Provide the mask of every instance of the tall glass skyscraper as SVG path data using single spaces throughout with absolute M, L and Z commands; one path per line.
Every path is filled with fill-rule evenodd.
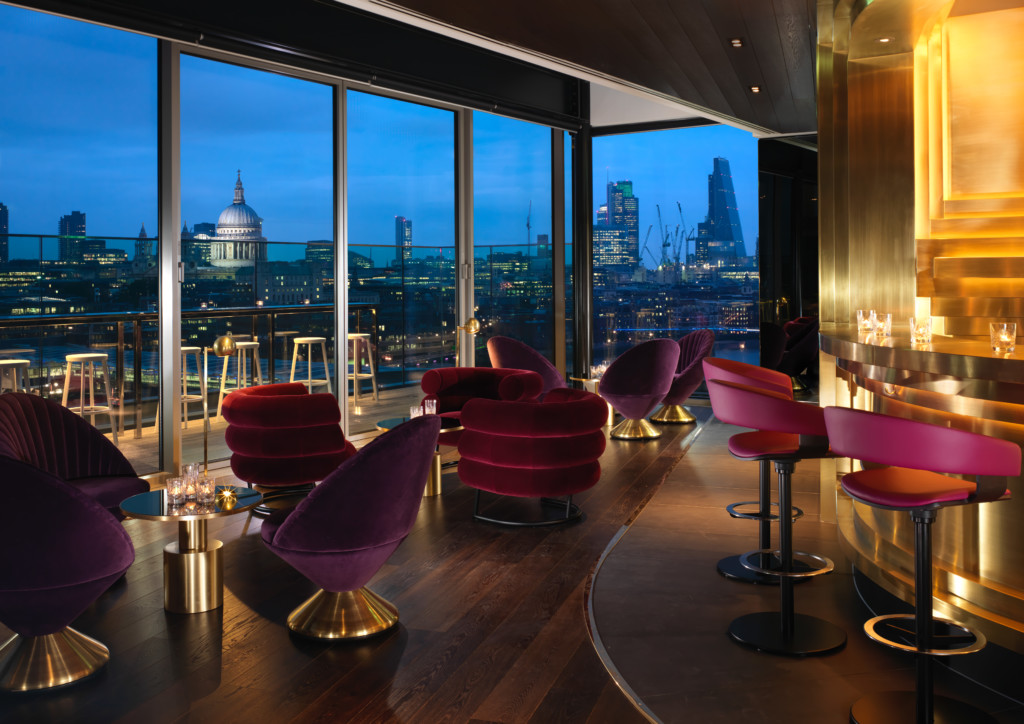
M 746 255 L 741 224 L 739 218 L 729 161 L 721 156 L 713 159 L 713 173 L 708 176 L 708 211 L 704 222 L 698 224 L 696 259 L 698 264 L 734 263 L 736 259 Z
M 412 246 L 412 221 L 403 216 L 395 216 L 395 260 L 396 264 L 400 264 L 410 251 Z
M 601 265 L 612 265 L 624 271 L 632 271 L 640 262 L 639 233 L 639 198 L 634 195 L 632 181 L 628 180 L 615 181 L 607 184 L 607 202 L 597 211 L 597 222 L 593 231 L 594 255 L 595 263 Z
M 0 264 L 4 264 L 8 262 L 9 258 L 8 244 L 9 220 L 9 209 L 4 203 L 0 202 Z

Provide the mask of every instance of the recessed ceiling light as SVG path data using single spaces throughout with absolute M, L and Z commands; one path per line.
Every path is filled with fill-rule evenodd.
M 877 39 L 876 38 L 876 42 L 886 44 L 884 43 L 888 43 L 892 42 L 893 38 L 889 37 L 882 37 Z
M 737 48 L 743 47 L 744 43 L 743 39 L 738 37 L 730 38 L 728 42 L 732 47 Z
M 761 92 L 761 87 L 757 85 L 754 85 L 750 86 L 750 91 L 755 94 L 757 94 Z

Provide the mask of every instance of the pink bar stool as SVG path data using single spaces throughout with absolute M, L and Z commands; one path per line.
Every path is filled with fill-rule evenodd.
M 715 417 L 726 423 L 754 428 L 759 432 L 748 435 L 734 435 L 729 442 L 729 450 L 735 457 L 748 460 L 769 460 L 774 463 L 778 480 L 780 511 L 792 510 L 790 481 L 797 461 L 830 455 L 822 408 L 794 401 L 785 393 L 733 382 L 711 379 L 707 384 Z M 779 550 L 760 549 L 742 555 L 740 559 L 744 566 L 761 573 L 780 577 L 780 610 L 747 614 L 736 619 L 729 625 L 729 634 L 736 641 L 764 652 L 786 655 L 822 654 L 842 648 L 846 641 L 845 631 L 829 622 L 813 616 L 796 613 L 793 593 L 794 581 L 830 572 L 834 567 L 832 561 L 823 556 L 792 550 L 792 515 L 779 515 Z M 765 566 L 758 561 L 778 555 L 778 565 Z M 794 564 L 794 556 L 799 556 L 808 563 L 799 569 Z
M 850 720 L 857 724 L 879 723 L 994 722 L 993 717 L 964 703 L 933 694 L 932 657 L 973 653 L 986 645 L 983 635 L 955 622 L 934 617 L 932 607 L 932 525 L 940 508 L 1007 499 L 1006 478 L 1021 474 L 1021 451 L 1016 443 L 928 423 L 846 408 L 828 407 L 824 415 L 834 454 L 888 466 L 849 473 L 842 478 L 842 489 L 856 501 L 877 508 L 909 512 L 915 528 L 915 614 L 878 616 L 863 626 L 870 639 L 916 655 L 916 691 L 883 691 L 862 697 L 851 707 Z M 885 635 L 878 628 L 887 627 L 903 640 L 912 636 L 913 645 Z M 950 477 L 936 472 L 973 475 L 974 481 Z M 905 622 L 912 618 L 915 624 L 911 635 Z
M 707 357 L 702 361 L 705 380 L 721 380 L 735 382 L 777 392 L 792 399 L 793 393 L 789 377 L 783 373 L 750 364 L 722 358 Z M 732 518 L 758 521 L 758 549 L 771 549 L 771 524 L 779 519 L 772 511 L 771 492 L 771 460 L 762 457 L 759 461 L 759 499 L 755 501 L 741 501 L 725 506 L 728 513 Z M 742 564 L 740 555 L 731 555 L 720 560 L 717 565 L 718 572 L 728 578 L 742 582 L 758 584 L 776 585 L 781 581 L 780 577 L 759 572 L 746 567 Z M 738 433 L 738 442 L 765 437 L 766 433 L 756 432 Z M 791 510 L 794 521 L 803 515 L 798 507 Z M 757 506 L 755 512 L 747 512 L 750 506 Z M 761 562 L 762 568 L 767 564 L 766 560 Z M 809 579 L 795 579 L 799 582 Z

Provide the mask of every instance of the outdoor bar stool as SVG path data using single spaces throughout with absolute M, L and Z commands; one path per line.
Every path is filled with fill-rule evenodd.
M 28 369 L 31 363 L 28 359 L 12 359 L 0 359 L 0 391 L 7 389 L 16 392 L 21 392 L 25 386 Z M 9 375 L 11 382 L 9 387 L 4 382 Z
M 350 347 L 352 370 L 348 375 L 348 379 L 352 381 L 354 398 L 358 401 L 360 393 L 360 380 L 370 379 L 372 386 L 372 396 L 375 401 L 379 401 L 376 378 L 369 333 L 349 333 L 347 337 L 350 343 Z M 363 372 L 363 362 L 364 358 L 370 372 Z
M 202 348 L 195 346 L 182 346 L 181 354 L 182 394 L 181 398 L 184 427 L 187 428 L 189 419 L 188 410 L 189 403 L 202 403 L 204 425 L 209 428 L 207 388 L 207 382 L 201 358 Z M 188 359 L 190 355 L 194 356 L 200 389 L 199 393 L 190 393 L 188 386 Z
M 290 382 L 295 382 L 296 365 L 298 360 L 300 347 L 304 345 L 307 347 L 307 379 L 298 381 L 306 385 L 311 394 L 314 385 L 326 384 L 328 393 L 332 392 L 329 376 L 329 368 L 326 347 L 326 337 L 306 336 L 308 337 L 296 337 L 294 341 L 290 380 Z M 314 345 L 320 345 L 325 372 L 325 378 L 313 379 L 313 351 Z
M 850 721 L 858 724 L 908 722 L 923 724 L 935 722 L 995 722 L 993 717 L 963 702 L 933 695 L 933 657 L 974 653 L 987 643 L 983 635 L 955 622 L 932 615 L 932 525 L 940 508 L 1008 499 L 1007 479 L 1021 474 L 1021 449 L 1009 441 L 923 422 L 846 408 L 828 407 L 824 414 L 834 454 L 886 466 L 847 473 L 842 479 L 842 489 L 856 501 L 875 508 L 909 512 L 914 526 L 915 612 L 911 614 L 882 615 L 867 621 L 863 627 L 868 636 L 879 643 L 916 655 L 916 691 L 887 691 L 870 694 L 858 700 L 851 708 Z M 942 472 L 974 476 L 974 480 L 952 478 Z M 888 636 L 878 630 L 888 628 Z
M 791 384 L 787 375 L 755 365 L 722 358 L 707 357 L 703 361 L 704 377 L 708 380 L 726 380 L 778 392 L 791 399 L 793 395 Z M 759 499 L 755 501 L 742 501 L 727 505 L 726 510 L 732 518 L 758 521 L 758 549 L 771 549 L 771 524 L 778 520 L 778 516 L 772 513 L 772 507 L 778 505 L 771 502 L 771 459 L 764 458 L 759 460 Z M 776 585 L 781 581 L 779 577 L 758 572 L 744 566 L 739 555 L 731 555 L 719 560 L 717 570 L 725 577 L 747 583 Z M 793 507 L 790 512 L 794 521 L 804 514 L 799 508 Z M 738 434 L 745 437 L 758 437 L 760 433 L 743 432 Z M 750 506 L 756 506 L 756 512 L 745 512 Z M 796 568 L 802 568 L 802 563 L 794 563 Z M 799 583 L 809 579 L 795 579 Z
M 262 385 L 263 381 L 259 353 L 259 341 L 235 341 L 236 354 L 232 356 L 225 356 L 222 370 L 217 415 L 220 416 L 222 412 L 223 401 L 226 394 L 238 389 L 249 387 L 249 357 L 251 353 L 252 376 L 256 385 Z M 229 363 L 233 356 L 235 360 L 235 384 L 234 388 L 228 388 L 226 384 L 228 377 Z
M 117 445 L 117 424 L 114 411 L 110 372 L 107 353 L 80 353 L 66 355 L 66 371 L 62 396 L 62 405 L 68 407 L 69 392 L 74 374 L 74 365 L 79 364 L 79 399 L 78 404 L 70 408 L 81 416 L 89 415 L 91 424 L 95 427 L 95 415 L 103 412 L 109 416 L 113 443 Z M 104 404 L 100 405 L 96 404 L 95 386 L 96 364 L 102 364 L 103 377 L 105 388 Z M 86 395 L 90 400 L 86 405 Z M 88 374 L 88 383 L 85 382 Z
M 791 477 L 797 461 L 830 456 L 829 445 L 822 407 L 793 401 L 784 393 L 722 380 L 708 380 L 707 384 L 715 416 L 726 423 L 754 428 L 757 432 L 745 436 L 735 435 L 729 441 L 730 452 L 737 458 L 749 460 L 772 460 L 778 479 L 780 511 L 791 509 Z M 792 515 L 780 515 L 779 550 L 758 549 L 741 556 L 742 565 L 759 572 L 780 577 L 780 610 L 747 614 L 731 621 L 729 635 L 738 642 L 764 652 L 786 655 L 805 655 L 822 654 L 842 648 L 846 642 L 846 631 L 818 617 L 795 613 L 793 581 L 830 572 L 834 567 L 833 562 L 824 556 L 794 551 L 792 543 Z M 758 562 L 766 556 L 778 556 L 778 566 L 762 567 Z M 809 561 L 806 569 L 797 570 L 794 565 L 794 555 Z

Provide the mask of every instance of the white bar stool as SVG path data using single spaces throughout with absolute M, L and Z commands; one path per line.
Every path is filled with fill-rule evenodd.
M 30 360 L 24 359 L 0 359 L 0 390 L 9 389 L 15 392 L 19 392 L 24 389 L 27 375 L 27 371 L 30 365 Z M 9 376 L 11 380 L 11 385 L 7 386 L 5 382 Z
M 348 379 L 352 381 L 354 399 L 358 401 L 360 394 L 360 380 L 370 379 L 372 383 L 372 396 L 375 401 L 379 401 L 369 333 L 349 333 L 348 338 L 352 352 L 351 356 L 352 372 L 348 374 Z M 369 369 L 368 373 L 362 371 L 363 367 L 363 359 L 365 359 Z
M 263 381 L 259 353 L 259 341 L 236 341 L 236 352 L 234 356 L 236 363 L 235 388 L 227 388 L 226 384 L 231 356 L 224 357 L 218 405 L 217 416 L 221 416 L 222 405 L 225 394 L 237 389 L 248 387 L 248 356 L 251 352 L 253 372 L 256 385 L 262 385 Z
M 74 365 L 79 364 L 79 376 L 81 380 L 79 404 L 70 408 L 81 416 L 89 415 L 91 424 L 95 427 L 95 416 L 98 412 L 107 414 L 110 420 L 113 442 L 117 446 L 117 424 L 114 411 L 108 357 L 107 353 L 82 353 L 66 355 L 67 364 L 62 396 L 62 405 L 68 408 L 68 400 Z M 105 387 L 105 405 L 97 405 L 95 399 L 96 363 L 101 363 Z M 89 404 L 86 406 L 86 393 L 89 397 Z M 86 376 L 88 372 L 88 389 L 86 385 Z
M 202 351 L 200 347 L 194 346 L 183 346 L 181 351 L 182 393 L 181 397 L 184 426 L 187 430 L 189 417 L 188 412 L 188 403 L 202 403 L 204 426 L 209 429 L 207 382 L 202 362 L 200 355 Z M 188 383 L 188 361 L 189 355 L 194 356 L 197 374 L 199 381 L 200 390 L 198 394 L 189 392 Z
M 306 385 L 308 390 L 312 392 L 313 385 L 326 384 L 328 393 L 332 392 L 329 376 L 329 367 L 327 357 L 325 337 L 295 337 L 294 342 L 290 379 L 291 383 L 295 381 L 296 364 L 298 359 L 300 346 L 306 345 L 308 349 L 307 362 L 307 380 L 298 380 Z M 313 345 L 320 345 L 325 371 L 325 377 L 320 379 L 314 379 L 312 375 L 313 363 Z

